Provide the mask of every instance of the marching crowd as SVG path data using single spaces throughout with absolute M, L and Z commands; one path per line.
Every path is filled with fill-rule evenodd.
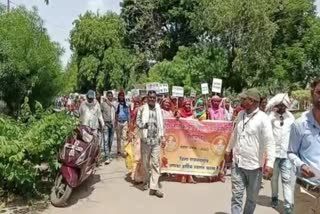
M 175 98 L 157 95 L 156 91 L 149 91 L 145 97 L 133 97 L 131 102 L 127 102 L 124 91 L 120 91 L 116 101 L 111 91 L 102 97 L 91 90 L 86 94 L 86 98 L 78 98 L 74 107 L 79 113 L 81 123 L 95 129 L 103 126 L 103 149 L 105 157 L 105 164 L 110 164 L 112 160 L 111 151 L 113 140 L 113 135 L 117 134 L 117 150 L 118 156 L 131 158 L 127 165 L 131 172 L 131 179 L 136 184 L 142 184 L 143 190 L 150 190 L 149 194 L 161 198 L 165 195 L 160 191 L 159 179 L 161 175 L 160 166 L 160 152 L 166 141 L 164 123 L 165 118 L 189 118 L 201 120 L 220 120 L 233 121 L 234 129 L 226 151 L 225 159 L 220 166 L 220 171 L 218 176 L 208 178 L 209 182 L 218 181 L 225 182 L 225 176 L 228 165 L 230 162 L 232 190 L 231 209 L 231 214 L 249 214 L 254 213 L 263 177 L 271 179 L 272 194 L 270 203 L 274 208 L 278 206 L 278 181 L 280 176 L 283 192 L 285 213 L 320 214 L 320 79 L 316 79 L 311 85 L 312 108 L 303 114 L 296 120 L 288 108 L 292 105 L 289 97 L 286 93 L 277 94 L 269 100 L 260 96 L 259 90 L 252 88 L 239 94 L 240 104 L 232 106 L 229 97 L 222 98 L 216 95 L 209 99 L 205 97 L 193 98 Z M 196 183 L 198 177 L 189 175 L 171 175 L 172 178 L 184 183 Z M 246 193 L 246 200 L 243 204 L 244 193 Z

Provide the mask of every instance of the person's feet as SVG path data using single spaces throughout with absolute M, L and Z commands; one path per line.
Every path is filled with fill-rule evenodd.
M 110 164 L 112 162 L 112 158 L 107 158 L 105 162 L 106 165 Z
M 291 206 L 290 208 L 285 208 L 284 214 L 293 214 L 293 210 Z
M 194 177 L 190 175 L 189 177 L 188 175 L 188 180 L 187 178 L 188 183 L 196 184 L 196 181 L 192 178 Z
M 149 189 L 149 185 L 147 184 L 143 184 L 142 190 L 143 189 L 145 191 Z
M 159 198 L 163 198 L 164 196 L 164 194 L 158 190 L 150 190 L 149 195 L 151 196 L 155 196 Z
M 187 177 L 186 176 L 182 176 L 181 179 L 181 183 L 186 183 L 187 181 Z
M 272 208 L 276 208 L 278 205 L 278 198 L 276 197 L 272 197 L 271 202 L 271 204 Z

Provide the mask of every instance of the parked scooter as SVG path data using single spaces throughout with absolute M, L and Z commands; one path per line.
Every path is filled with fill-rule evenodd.
M 78 126 L 75 130 L 74 135 L 66 140 L 64 145 L 60 153 L 59 161 L 62 163 L 61 167 L 58 173 L 53 186 L 50 197 L 51 202 L 54 206 L 61 207 L 66 206 L 67 202 L 71 195 L 73 189 L 79 186 L 94 173 L 100 157 L 100 140 L 101 132 L 94 133 L 96 132 L 90 128 L 86 126 Z

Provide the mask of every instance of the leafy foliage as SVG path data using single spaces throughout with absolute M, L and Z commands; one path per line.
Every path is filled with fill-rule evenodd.
M 78 86 L 80 91 L 86 91 L 91 88 L 96 89 L 100 89 L 114 87 L 121 87 L 125 88 L 129 83 L 130 78 L 131 78 L 136 64 L 135 61 L 135 55 L 129 50 L 123 47 L 124 37 L 124 23 L 117 14 L 109 12 L 105 15 L 95 14 L 91 12 L 88 12 L 75 21 L 75 26 L 71 33 L 71 46 L 75 53 L 74 58 L 70 65 L 70 70 L 75 69 L 75 63 L 78 70 L 77 74 Z M 72 71 L 66 71 L 68 72 L 72 73 Z
M 59 149 L 67 136 L 69 136 L 76 123 L 64 114 L 58 114 L 46 113 L 39 117 L 37 117 L 42 119 L 35 120 L 27 126 L 25 124 L 17 122 L 7 117 L 0 117 L 0 173 L 0 186 L 5 192 L 17 193 L 24 196 L 31 196 L 40 193 L 45 186 L 45 184 L 42 180 L 43 176 L 37 167 L 43 163 L 48 163 L 49 169 L 46 178 L 52 181 L 57 171 L 59 165 L 57 155 Z
M 43 26 L 43 22 L 35 9 L 29 11 L 22 7 L 13 10 L 9 13 L 0 14 L 0 91 L 2 98 L 7 104 L 12 114 L 17 114 L 25 96 L 29 96 L 31 104 L 37 100 L 46 106 L 50 105 L 54 96 L 59 92 L 61 84 L 59 80 L 60 73 L 62 69 L 59 58 L 63 50 L 55 43 L 51 42 L 46 30 Z

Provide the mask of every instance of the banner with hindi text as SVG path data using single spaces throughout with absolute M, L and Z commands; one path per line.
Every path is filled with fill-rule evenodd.
M 185 174 L 188 175 L 213 176 L 218 175 L 220 164 L 224 158 L 225 150 L 228 144 L 233 128 L 232 122 L 226 121 L 201 121 L 190 119 L 165 119 L 166 139 L 166 143 L 161 153 L 161 173 Z

